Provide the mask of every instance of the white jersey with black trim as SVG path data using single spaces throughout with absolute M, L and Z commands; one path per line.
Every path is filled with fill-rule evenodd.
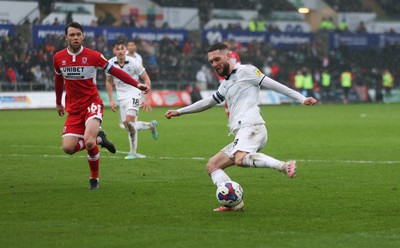
M 222 103 L 225 99 L 230 113 L 229 118 L 230 133 L 235 133 L 239 127 L 256 125 L 265 123 L 261 115 L 259 106 L 259 100 L 260 86 L 262 86 L 288 96 L 300 102 L 304 101 L 305 97 L 299 93 L 271 79 L 263 74 L 259 69 L 252 65 L 236 65 L 233 71 L 223 80 L 218 89 L 213 95 L 214 100 L 218 103 Z
M 134 59 L 128 56 L 125 56 L 125 64 L 122 66 L 119 65 L 117 57 L 112 57 L 114 58 L 109 59 L 109 64 L 121 69 L 127 73 L 133 78 L 138 81 L 141 74 L 145 73 L 145 68 L 140 64 L 136 62 L 135 61 Z M 113 76 L 113 80 L 116 88 L 118 101 L 126 99 L 131 98 L 132 94 L 135 93 L 141 93 L 141 90 L 128 84 L 124 83 L 120 80 L 117 78 Z M 112 76 L 112 75 L 107 73 L 107 76 Z

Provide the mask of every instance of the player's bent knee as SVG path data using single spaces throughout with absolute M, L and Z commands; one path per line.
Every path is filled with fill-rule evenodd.
M 239 152 L 235 154 L 234 161 L 235 165 L 240 166 L 246 166 L 243 163 L 243 161 L 244 157 L 249 153 L 241 152 Z
M 235 164 L 235 165 L 239 166 L 243 166 L 243 157 L 238 158 L 236 157 L 235 157 L 235 162 L 234 160 Z
M 75 153 L 75 149 L 72 147 L 63 147 L 64 154 L 65 153 L 71 155 Z
M 90 141 L 85 141 L 85 145 L 87 150 L 91 150 L 95 147 L 96 143 L 95 140 L 88 140 Z
M 216 162 L 212 160 L 212 157 L 208 162 L 206 166 L 206 170 L 208 174 L 210 174 L 214 171 L 218 169 L 222 169 L 224 168 L 220 168 Z

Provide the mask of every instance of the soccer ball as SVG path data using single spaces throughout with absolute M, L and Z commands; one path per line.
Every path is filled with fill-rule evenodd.
M 218 185 L 216 192 L 216 196 L 218 201 L 222 206 L 229 207 L 234 207 L 241 203 L 243 199 L 243 191 L 241 185 L 236 182 L 232 181 L 227 181 Z

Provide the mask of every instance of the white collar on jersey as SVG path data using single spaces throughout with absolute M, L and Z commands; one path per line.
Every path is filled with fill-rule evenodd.
M 76 56 L 80 54 L 83 50 L 83 46 L 82 45 L 80 49 L 77 53 L 73 53 L 67 48 L 68 55 L 69 54 L 73 57 L 72 62 L 76 62 Z
M 115 59 L 114 64 L 119 66 L 121 68 L 125 67 L 124 66 L 124 65 L 129 64 L 129 60 L 126 60 L 122 66 L 120 64 L 118 60 L 116 60 Z

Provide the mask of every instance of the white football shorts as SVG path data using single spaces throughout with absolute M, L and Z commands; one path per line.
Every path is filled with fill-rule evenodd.
M 259 151 L 266 145 L 268 137 L 267 132 L 265 125 L 261 124 L 259 125 L 249 126 L 240 128 L 237 132 L 234 141 L 226 146 L 220 151 L 226 154 L 231 158 L 233 158 L 233 156 L 237 151 L 241 151 L 245 152 L 254 153 Z
M 122 100 L 119 101 L 119 107 L 121 120 L 126 120 L 126 115 L 138 116 L 140 107 L 143 99 L 143 95 L 142 93 L 138 93 L 136 94 L 131 94 L 131 97 L 126 99 Z

